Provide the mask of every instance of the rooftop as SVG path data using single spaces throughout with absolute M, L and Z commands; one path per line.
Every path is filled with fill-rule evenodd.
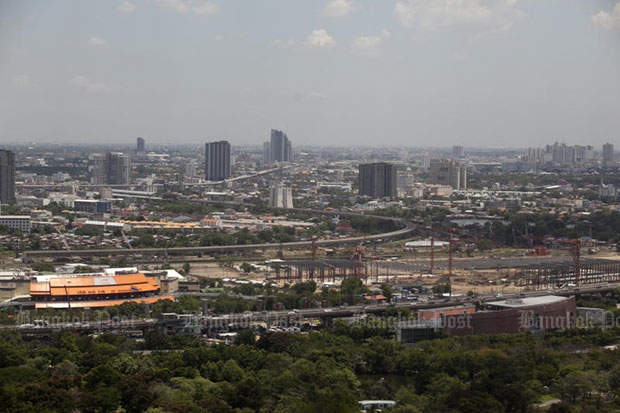
M 524 297 L 513 299 L 508 299 L 497 301 L 487 302 L 486 305 L 508 308 L 513 308 L 534 306 L 541 305 L 550 304 L 570 299 L 562 296 L 549 295 L 540 296 Z

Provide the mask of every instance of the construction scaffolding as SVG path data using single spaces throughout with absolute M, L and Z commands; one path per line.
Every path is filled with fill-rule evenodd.
M 537 265 L 533 265 L 521 268 L 514 278 L 514 285 L 518 287 L 525 287 L 531 289 L 542 289 L 557 288 L 567 285 L 581 285 L 596 284 L 608 282 L 620 282 L 620 262 L 600 259 L 594 260 L 582 260 L 577 263 L 548 263 Z
M 267 264 L 270 269 L 267 279 L 277 282 L 284 281 L 288 283 L 294 283 L 307 281 L 326 282 L 334 282 L 349 277 L 355 277 L 367 282 L 369 274 L 367 264 L 357 259 L 352 260 L 338 259 L 321 259 L 319 260 L 289 260 L 278 262 L 272 262 Z

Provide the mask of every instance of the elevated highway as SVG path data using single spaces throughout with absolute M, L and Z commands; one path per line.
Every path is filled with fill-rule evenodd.
M 347 244 L 358 244 L 366 240 L 389 240 L 403 238 L 411 235 L 416 228 L 415 224 L 401 219 L 350 213 L 337 213 L 338 215 L 359 216 L 395 221 L 401 228 L 393 232 L 358 237 L 331 239 L 321 239 L 314 241 L 299 241 L 283 243 L 270 243 L 239 245 L 205 246 L 164 248 L 117 249 L 89 249 L 67 250 L 27 250 L 23 252 L 22 258 L 24 263 L 32 263 L 46 258 L 95 257 L 126 257 L 151 256 L 166 257 L 170 255 L 221 254 L 236 252 L 244 252 L 256 250 L 264 250 L 284 248 L 311 248 L 314 242 L 316 246 L 331 246 Z M 315 213 L 325 213 L 325 211 L 311 211 Z

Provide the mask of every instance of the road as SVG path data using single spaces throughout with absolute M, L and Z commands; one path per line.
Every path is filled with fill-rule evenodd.
M 276 311 L 235 313 L 222 315 L 204 316 L 197 314 L 190 318 L 192 322 L 199 323 L 204 327 L 218 328 L 233 325 L 248 327 L 256 323 L 277 324 L 289 324 L 300 323 L 309 319 L 328 319 L 354 317 L 360 318 L 370 314 L 381 314 L 392 308 L 405 308 L 413 310 L 435 308 L 468 304 L 479 301 L 484 302 L 548 295 L 557 295 L 568 296 L 587 293 L 600 293 L 620 288 L 620 283 L 607 283 L 602 284 L 543 291 L 530 291 L 508 294 L 504 294 L 501 298 L 496 295 L 486 294 L 473 298 L 465 296 L 453 297 L 450 301 L 442 298 L 436 300 L 418 301 L 403 301 L 392 304 L 363 305 Z M 40 334 L 63 330 L 102 331 L 155 328 L 158 320 L 131 318 L 116 321 L 106 318 L 100 322 L 72 323 L 62 320 L 44 327 L 31 325 L 26 321 L 20 324 L 2 325 L 1 328 L 18 328 L 22 333 Z M 418 295 L 423 299 L 424 295 Z
M 172 255 L 213 254 L 217 254 L 261 250 L 287 248 L 311 248 L 313 244 L 317 246 L 336 246 L 344 244 L 358 244 L 365 241 L 395 239 L 406 237 L 413 233 L 416 228 L 415 224 L 402 219 L 350 213 L 340 213 L 340 215 L 347 215 L 373 218 L 397 222 L 402 227 L 398 230 L 387 233 L 347 238 L 325 239 L 281 243 L 269 243 L 242 245 L 205 246 L 187 247 L 159 248 L 121 249 L 97 249 L 75 250 L 28 250 L 23 252 L 22 258 L 24 263 L 31 262 L 45 258 L 60 258 L 101 256 L 108 257 L 116 257 L 125 256 L 142 257 L 151 256 L 166 257 Z M 306 210 L 318 214 L 327 212 L 321 211 Z

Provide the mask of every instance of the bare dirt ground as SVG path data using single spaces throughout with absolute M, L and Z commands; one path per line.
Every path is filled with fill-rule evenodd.
M 451 283 L 453 292 L 457 294 L 465 294 L 471 291 L 475 293 L 507 293 L 521 291 L 511 283 L 518 269 L 498 267 L 484 270 L 479 263 L 495 260 L 505 265 L 521 259 L 523 250 L 509 251 L 505 250 L 492 252 L 472 258 L 464 257 L 454 257 L 453 276 L 448 279 L 447 253 L 436 257 L 436 270 L 434 276 L 429 276 L 428 271 L 430 264 L 429 256 L 422 254 L 398 254 L 397 250 L 384 250 L 382 255 L 386 257 L 393 253 L 395 258 L 373 260 L 365 256 L 364 260 L 369 269 L 368 283 L 411 283 L 422 284 L 430 287 L 437 284 Z M 266 259 L 275 258 L 275 253 L 271 252 L 264 257 L 230 257 L 229 261 L 216 261 L 211 258 L 190 261 L 190 275 L 202 278 L 232 278 L 254 280 L 263 280 L 268 276 L 264 272 L 245 274 L 237 268 L 242 262 L 259 263 Z M 603 259 L 620 260 L 620 255 L 614 251 L 609 250 L 592 255 L 584 255 L 582 259 Z M 570 260 L 568 251 L 555 251 L 554 256 L 544 257 L 526 257 L 534 261 L 538 258 L 541 262 L 562 256 Z M 285 251 L 285 260 L 300 258 L 309 259 L 308 252 L 290 251 Z M 467 269 L 459 268 L 457 262 L 473 262 L 477 269 Z M 172 267 L 181 268 L 182 263 L 175 263 Z M 398 268 L 388 269 L 382 265 L 393 266 Z M 324 255 L 317 259 L 327 259 Z
M 237 278 L 239 275 L 235 269 L 227 266 L 222 266 L 215 262 L 191 262 L 190 265 L 190 275 L 199 277 L 208 278 Z
M 498 281 L 509 276 L 505 270 L 500 273 L 493 270 L 484 272 L 480 271 L 475 274 L 470 273 L 466 274 L 461 274 L 455 272 L 451 279 L 452 288 L 454 293 L 466 293 L 471 290 L 476 293 L 505 292 L 517 291 L 517 288 Z M 190 262 L 190 275 L 201 278 L 232 278 L 254 280 L 263 280 L 267 277 L 265 273 L 255 273 L 245 274 L 234 267 L 240 264 L 239 262 L 232 263 L 225 265 L 213 261 L 211 262 Z M 410 274 L 394 274 L 390 276 L 379 275 L 379 277 L 369 277 L 368 282 L 413 283 L 417 283 L 429 286 L 439 283 L 447 283 L 448 279 L 446 275 L 426 276 L 413 276 Z

